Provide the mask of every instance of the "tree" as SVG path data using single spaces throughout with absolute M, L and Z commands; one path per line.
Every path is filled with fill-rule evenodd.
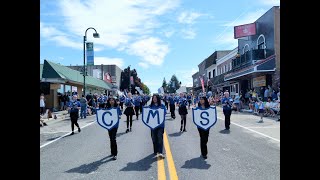
M 141 83 L 142 87 L 140 88 L 143 90 L 144 94 L 145 94 L 149 95 L 150 93 L 150 91 L 148 87 L 143 83 Z
M 173 75 L 171 78 L 171 79 L 168 85 L 168 89 L 169 93 L 175 93 L 178 88 L 179 90 L 181 83 L 177 78 L 176 75 Z
M 162 86 L 165 92 L 167 91 L 167 86 L 168 86 L 166 81 L 164 77 L 163 81 Z

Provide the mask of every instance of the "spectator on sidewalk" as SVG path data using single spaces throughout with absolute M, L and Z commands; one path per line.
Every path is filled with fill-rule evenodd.
M 271 97 L 268 97 L 268 99 L 265 105 L 265 112 L 267 116 L 269 116 L 274 117 L 275 115 L 274 111 L 272 110 L 273 104 L 272 99 L 271 101 Z
M 259 123 L 263 123 L 264 109 L 265 109 L 263 101 L 260 99 L 258 99 L 258 104 L 257 102 L 258 106 L 259 114 L 261 119 L 257 122 Z
M 240 95 L 239 97 L 238 93 L 235 94 L 234 103 L 235 107 L 237 112 L 240 112 Z
M 87 112 L 87 100 L 84 96 L 83 94 L 80 100 L 81 109 L 80 113 L 80 117 L 81 119 L 86 118 Z
M 45 111 L 45 100 L 43 92 L 40 96 L 40 115 L 44 115 Z
M 264 102 L 268 101 L 269 94 L 269 90 L 267 87 L 264 91 L 264 97 L 263 95 L 264 99 L 263 100 Z

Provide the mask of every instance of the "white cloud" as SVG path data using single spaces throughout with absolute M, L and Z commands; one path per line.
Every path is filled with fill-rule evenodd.
M 194 12 L 182 12 L 178 17 L 178 19 L 177 19 L 179 23 L 184 24 L 194 24 L 195 20 L 202 15 L 202 14 Z
M 146 69 L 150 66 L 148 64 L 143 62 L 139 62 L 138 65 L 145 69 Z
M 194 39 L 196 35 L 195 31 L 192 29 L 182 29 L 181 32 L 183 34 L 181 34 L 184 39 Z
M 193 85 L 193 80 L 192 75 L 196 73 L 198 70 L 197 68 L 193 68 L 190 70 L 182 70 L 176 71 L 176 75 L 179 81 L 181 81 L 181 85 L 183 86 L 192 87 Z
M 123 59 L 119 58 L 115 58 L 101 57 L 95 57 L 94 60 L 94 64 L 97 65 L 102 65 L 100 64 L 109 65 L 116 65 L 121 68 L 123 68 L 124 64 L 124 63 Z
M 169 48 L 168 45 L 163 43 L 160 39 L 153 37 L 146 37 L 144 38 L 139 40 L 130 45 L 127 49 L 127 53 L 141 57 L 142 62 L 151 65 L 160 65 L 164 62 L 164 58 L 167 54 L 169 52 Z
M 259 1 L 262 5 L 271 6 L 280 6 L 280 0 L 259 0 Z
M 151 30 L 159 25 L 156 21 L 156 17 L 165 13 L 175 8 L 179 5 L 180 0 L 157 0 L 153 1 L 145 0 L 128 0 L 124 1 L 104 0 L 90 0 L 86 1 L 72 0 L 67 1 L 61 0 L 60 3 L 61 13 L 65 21 L 65 27 L 72 33 L 78 36 L 82 36 L 88 27 L 94 27 L 100 35 L 100 39 L 95 39 L 95 42 L 102 45 L 114 48 L 119 48 L 120 46 L 127 45 L 135 36 L 152 32 Z M 91 30 L 87 32 L 89 37 L 93 38 L 90 34 L 95 31 Z
M 77 49 L 81 49 L 83 48 L 83 44 L 80 42 L 76 42 L 72 40 L 64 33 L 54 27 L 44 24 L 46 23 L 40 22 L 40 36 L 41 36 L 51 41 L 53 41 L 57 43 L 57 45 L 65 47 L 69 47 Z

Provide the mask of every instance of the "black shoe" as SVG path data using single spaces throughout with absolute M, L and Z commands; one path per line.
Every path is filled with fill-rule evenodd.
M 180 132 L 183 132 L 182 127 L 180 128 Z
M 45 123 L 43 123 L 44 126 L 49 126 Z
M 205 159 L 207 159 L 207 156 L 201 156 Z
M 74 135 L 74 132 L 73 132 L 69 135 Z
M 117 156 L 113 156 L 113 160 L 117 160 Z
M 79 127 L 78 130 L 79 134 L 81 131 L 81 129 Z
M 127 134 L 129 131 L 129 129 L 127 129 L 126 132 Z
M 40 127 L 42 127 L 44 126 L 40 124 Z
M 186 128 L 185 130 L 184 128 L 183 132 L 187 132 Z
M 225 130 L 229 130 L 231 128 L 225 128 Z
M 131 127 L 130 129 L 130 133 L 132 131 Z

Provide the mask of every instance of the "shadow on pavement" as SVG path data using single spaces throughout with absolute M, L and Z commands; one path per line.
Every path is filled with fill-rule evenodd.
M 230 134 L 230 130 L 227 130 L 226 129 L 218 131 L 222 134 Z
M 123 168 L 119 171 L 146 171 L 150 169 L 151 168 L 151 164 L 156 161 L 156 158 L 154 158 L 154 154 L 153 153 L 144 158 L 136 162 L 129 162 L 126 167 Z
M 124 132 L 120 132 L 122 133 L 118 133 L 117 132 L 116 137 L 120 137 L 122 135 L 127 134 Z
M 84 164 L 78 167 L 71 169 L 65 172 L 70 173 L 75 173 L 88 174 L 92 172 L 97 170 L 99 167 L 101 165 L 110 161 L 114 161 L 113 160 L 110 156 L 106 156 L 108 157 L 105 157 L 97 161 L 93 162 L 89 164 Z M 108 158 L 110 157 L 110 159 L 106 159 Z
M 206 164 L 208 163 L 201 157 L 196 157 L 198 158 L 194 158 L 190 160 L 187 160 L 183 166 L 180 168 L 193 169 L 209 169 L 211 165 L 210 164 Z
M 181 133 L 180 131 L 175 133 L 169 134 L 167 135 L 171 137 L 176 137 L 181 136 L 182 132 Z

